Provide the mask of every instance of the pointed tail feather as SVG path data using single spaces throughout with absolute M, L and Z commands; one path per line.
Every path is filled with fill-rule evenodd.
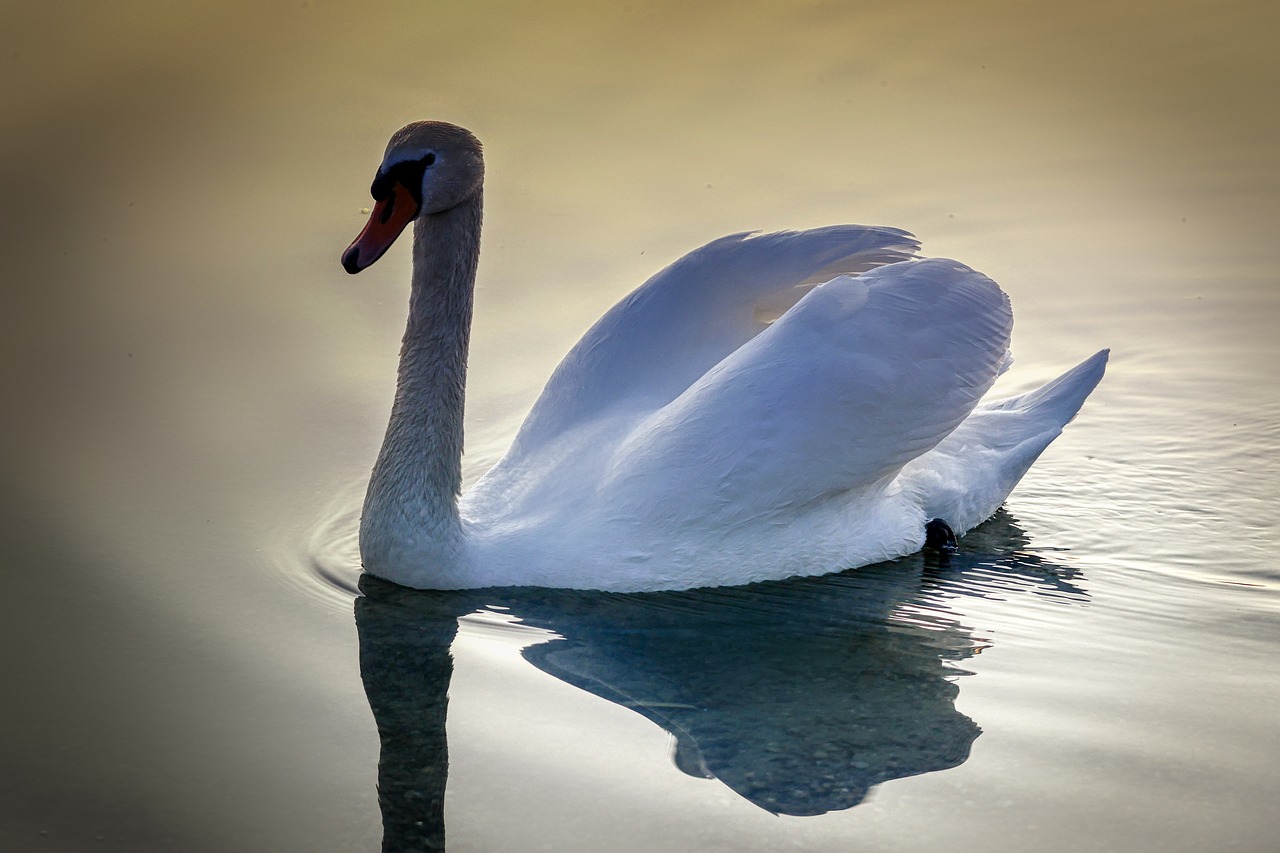
M 1039 413 L 1037 417 L 1048 421 L 1059 419 L 1059 426 L 1064 426 L 1072 420 L 1087 397 L 1103 377 L 1109 357 L 1110 350 L 1105 348 L 1062 375 L 1037 389 L 1023 394 L 982 404 L 979 408 L 1004 411 L 1011 410 L 1030 411 L 1035 410 Z
M 1032 392 L 981 404 L 958 428 L 934 449 L 908 464 L 899 475 L 899 483 L 919 494 L 926 518 L 943 517 L 958 534 L 971 528 L 992 516 L 1036 459 L 1074 417 L 1104 374 L 1110 350 L 1103 350 L 1057 378 Z

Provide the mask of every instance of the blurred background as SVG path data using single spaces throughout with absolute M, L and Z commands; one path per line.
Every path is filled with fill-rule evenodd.
M 922 237 L 926 254 L 954 256 L 997 279 L 1011 295 L 1017 320 L 1010 392 L 1045 380 L 1105 345 L 1114 348 L 1112 375 L 1027 483 L 1019 514 L 1042 539 L 1082 549 L 1083 557 L 1186 585 L 1152 608 L 1178 614 L 1202 582 L 1251 585 L 1242 625 L 1273 639 L 1275 506 L 1280 399 L 1276 392 L 1280 198 L 1280 6 L 1262 2 L 661 2 L 330 2 L 322 0 L 63 2 L 0 5 L 0 378 L 0 511 L 11 593 L 0 607 L 8 698 L 0 714 L 5 820 L 21 849 L 329 849 L 366 849 L 378 833 L 371 774 L 378 747 L 356 673 L 350 603 L 315 577 L 314 565 L 338 562 L 353 574 L 350 522 L 384 427 L 406 299 L 409 255 L 401 246 L 356 280 L 337 261 L 366 218 L 370 181 L 392 130 L 428 117 L 466 125 L 487 145 L 486 217 L 468 398 L 468 479 L 496 460 L 556 362 L 601 311 L 679 255 L 725 233 L 855 222 L 901 226 Z M 1242 701 L 1217 722 L 1243 731 L 1243 752 L 1264 729 L 1262 702 Z M 1241 839 L 1262 838 L 1261 810 L 1244 794 Z M 1185 840 L 1189 810 L 1171 799 L 1169 838 Z

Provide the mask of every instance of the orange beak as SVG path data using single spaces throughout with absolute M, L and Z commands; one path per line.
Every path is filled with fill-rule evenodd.
M 396 182 L 391 185 L 391 192 L 375 204 L 368 222 L 355 240 L 342 255 L 342 264 L 347 273 L 354 274 L 366 269 L 378 260 L 419 212 L 419 204 L 409 190 L 402 183 Z

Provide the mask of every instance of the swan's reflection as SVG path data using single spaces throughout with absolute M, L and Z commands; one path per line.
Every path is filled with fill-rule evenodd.
M 459 617 L 492 606 L 559 637 L 523 650 L 531 664 L 577 687 L 634 710 L 669 731 L 676 739 L 674 762 L 686 773 L 720 780 L 749 801 L 778 814 L 811 815 L 855 806 L 880 782 L 959 766 L 981 728 L 955 708 L 959 663 L 985 647 L 947 608 L 950 598 L 1033 590 L 1068 602 L 1085 594 L 1071 582 L 1072 571 L 1024 551 L 1028 541 L 1012 519 L 1003 513 L 965 538 L 960 552 L 943 561 L 917 556 L 833 576 L 692 592 L 630 595 L 526 589 L 446 593 L 413 592 L 366 577 L 356 607 L 364 682 L 383 742 L 378 781 L 387 850 L 443 848 L 443 794 L 447 768 L 445 725 L 452 642 Z

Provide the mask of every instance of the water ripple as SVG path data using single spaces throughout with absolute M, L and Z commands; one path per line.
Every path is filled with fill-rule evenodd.
M 358 545 L 359 493 L 363 486 L 362 481 L 337 490 L 329 504 L 312 526 L 299 537 L 295 530 L 282 535 L 275 562 L 290 585 L 330 607 L 349 609 L 351 600 L 361 595 L 358 584 L 362 572 Z

